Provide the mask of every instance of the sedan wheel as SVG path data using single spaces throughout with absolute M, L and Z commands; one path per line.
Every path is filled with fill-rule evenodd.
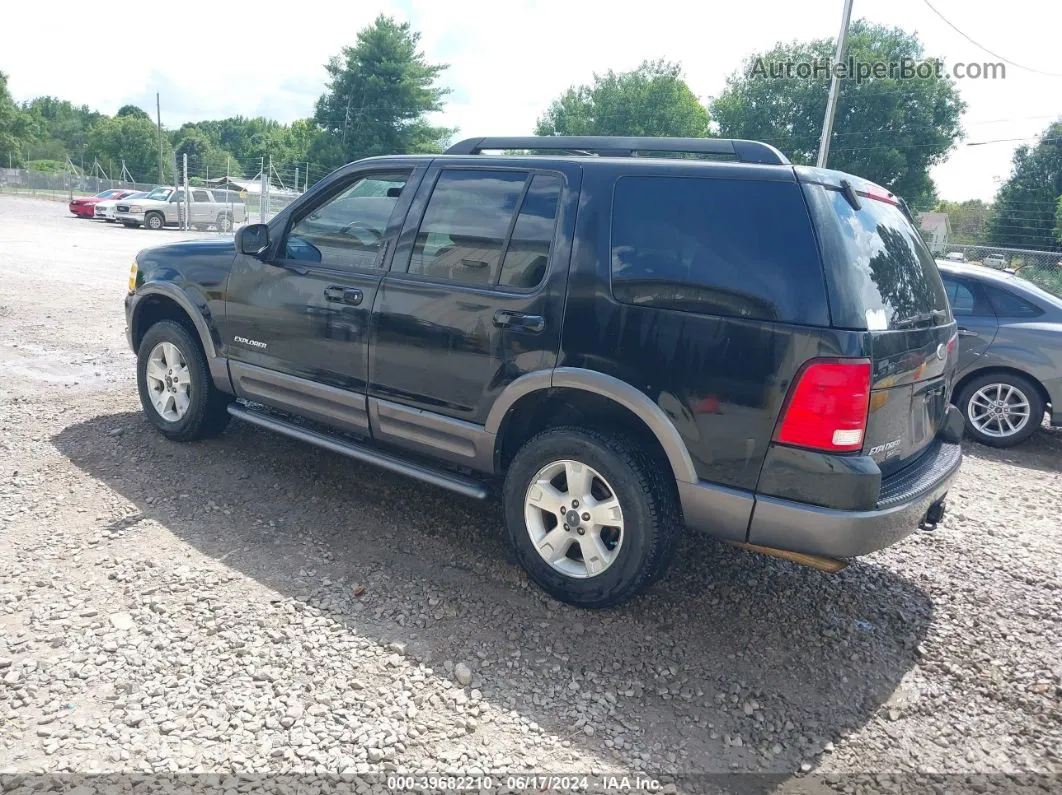
M 1009 447 L 1019 444 L 1032 435 L 1041 425 L 1045 409 L 1040 390 L 1026 378 L 1017 374 L 997 373 L 979 377 L 966 384 L 958 397 L 957 403 L 964 415 L 969 436 L 984 444 L 997 447 Z

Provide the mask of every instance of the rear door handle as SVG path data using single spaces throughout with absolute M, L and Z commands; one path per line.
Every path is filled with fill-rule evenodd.
M 362 303 L 364 296 L 362 290 L 355 288 L 346 288 L 339 286 L 329 286 L 324 289 L 324 296 L 327 301 L 342 303 L 353 306 L 357 306 Z
M 544 328 L 544 317 L 537 315 L 530 315 L 509 310 L 499 310 L 494 314 L 493 322 L 496 327 L 535 333 L 541 332 Z
M 963 327 L 959 327 L 958 332 L 959 336 L 965 336 L 974 337 L 978 336 L 977 332 L 968 329 Z

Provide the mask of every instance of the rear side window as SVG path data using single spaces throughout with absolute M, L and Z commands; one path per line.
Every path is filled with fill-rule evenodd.
M 504 256 L 499 283 L 504 286 L 525 289 L 533 288 L 539 284 L 545 274 L 554 233 L 562 184 L 559 176 L 540 174 L 533 177 L 524 198 Z
M 612 286 L 615 299 L 627 303 L 716 315 L 826 326 L 829 321 L 823 275 L 808 213 L 798 185 L 786 182 L 680 177 L 623 177 L 616 182 L 611 233 Z
M 1010 318 L 1032 318 L 1043 314 L 1042 310 L 1030 302 L 1006 290 L 995 288 L 988 288 L 989 298 L 996 313 L 999 317 Z
M 819 232 L 834 324 L 841 327 L 875 330 L 898 329 L 949 322 L 948 300 L 932 256 L 916 230 L 899 207 L 891 203 L 865 197 L 860 198 L 861 209 L 856 210 L 840 191 L 815 184 L 807 184 L 804 189 Z

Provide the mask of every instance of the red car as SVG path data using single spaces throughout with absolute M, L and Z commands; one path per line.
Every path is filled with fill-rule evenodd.
M 76 216 L 83 218 L 94 218 L 94 205 L 99 202 L 109 199 L 121 199 L 133 193 L 133 189 L 109 189 L 91 197 L 81 197 L 72 199 L 69 204 L 70 211 Z

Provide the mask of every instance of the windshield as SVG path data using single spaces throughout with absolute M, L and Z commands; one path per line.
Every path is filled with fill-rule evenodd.
M 151 191 L 145 196 L 142 198 L 154 200 L 167 200 L 173 189 L 160 187 Z
M 951 319 L 947 298 L 934 259 L 919 234 L 900 207 L 890 202 L 859 196 L 860 209 L 856 210 L 841 191 L 817 184 L 805 184 L 805 194 L 819 230 L 834 325 L 867 330 L 888 330 L 947 324 Z

